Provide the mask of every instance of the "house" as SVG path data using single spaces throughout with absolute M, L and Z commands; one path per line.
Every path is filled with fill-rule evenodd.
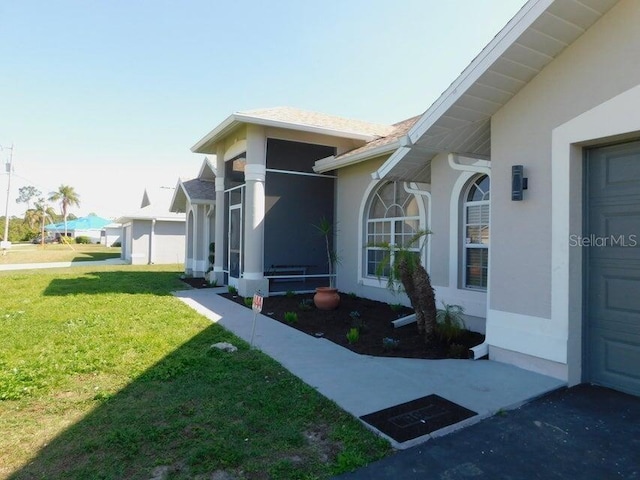
M 121 258 L 131 264 L 164 264 L 183 263 L 185 238 L 184 234 L 185 224 L 184 215 L 170 212 L 169 207 L 174 191 L 173 187 L 162 187 L 155 189 L 145 189 L 140 208 L 132 213 L 120 217 L 117 221 L 122 224 Z
M 90 242 L 98 244 L 101 240 L 101 230 L 112 221 L 95 215 L 89 215 L 85 217 L 82 217 L 67 221 L 66 226 L 67 236 L 74 238 L 81 237 L 85 237 L 89 238 Z M 65 222 L 59 222 L 61 223 L 51 224 L 44 227 L 45 231 L 60 236 L 64 236 L 65 230 Z
M 640 68 L 637 55 L 640 48 L 640 3 L 634 0 L 602 0 L 595 2 L 559 0 L 531 0 L 520 11 L 409 130 L 373 172 L 375 181 L 407 182 L 429 192 L 432 202 L 430 268 L 439 298 L 466 305 L 476 312 L 485 309 L 488 357 L 556 376 L 571 385 L 586 381 L 640 395 L 640 305 L 638 301 L 640 254 L 637 239 L 640 217 Z M 339 178 L 338 198 L 347 194 L 347 173 L 354 184 L 357 166 L 351 166 Z M 528 188 L 524 191 L 522 178 L 528 178 Z
M 333 222 L 335 209 L 335 175 L 314 173 L 313 167 L 318 160 L 351 150 L 392 131 L 394 127 L 379 125 L 286 107 L 274 108 L 235 113 L 218 125 L 192 148 L 193 152 L 215 156 L 215 164 L 206 160 L 197 178 L 179 184 L 170 210 L 187 213 L 187 273 L 199 276 L 208 271 L 209 244 L 214 244 L 212 280 L 237 287 L 241 295 L 252 295 L 257 289 L 266 294 L 271 291 L 308 290 L 330 283 L 325 241 L 314 226 L 324 219 Z
M 385 127 L 291 109 L 268 109 L 231 115 L 191 149 L 216 159 L 208 174 L 210 204 L 200 230 L 215 240 L 214 278 L 239 287 L 240 295 L 264 294 L 291 280 L 296 290 L 316 285 L 327 274 L 321 243 L 312 235 L 319 215 L 332 220 L 338 231 L 332 242 L 342 261 L 337 265 L 336 286 L 342 291 L 385 301 L 396 301 L 375 273 L 385 254 L 375 245 L 386 243 L 405 246 L 415 232 L 426 227 L 432 232 L 423 248 L 417 248 L 433 282 L 438 301 L 465 306 L 472 329 L 485 331 L 488 357 L 563 379 L 570 385 L 588 381 L 640 395 L 640 4 L 636 0 L 530 0 L 423 115 Z
M 108 247 L 121 245 L 122 227 L 121 223 L 113 222 L 104 226 L 101 232 L 101 239 L 100 243 Z

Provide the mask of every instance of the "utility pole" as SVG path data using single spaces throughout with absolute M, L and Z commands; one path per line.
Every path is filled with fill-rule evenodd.
M 7 148 L 7 150 L 10 150 L 9 159 L 6 163 L 6 171 L 8 176 L 7 189 L 6 199 L 5 214 L 5 221 L 3 241 L 2 241 L 0 246 L 3 250 L 3 254 L 6 254 L 6 250 L 11 247 L 11 242 L 8 241 L 9 221 L 9 209 L 10 191 L 12 170 L 12 160 L 14 147 L 12 143 L 11 148 Z M 0 150 L 6 150 L 1 145 Z

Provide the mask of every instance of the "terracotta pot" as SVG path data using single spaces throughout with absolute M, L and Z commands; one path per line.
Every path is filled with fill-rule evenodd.
M 333 310 L 337 308 L 340 302 L 340 297 L 336 288 L 328 287 L 317 287 L 316 292 L 314 296 L 314 303 L 317 308 L 321 310 Z

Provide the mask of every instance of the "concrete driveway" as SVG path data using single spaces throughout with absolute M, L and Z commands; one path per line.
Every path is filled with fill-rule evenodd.
M 341 480 L 400 479 L 440 479 L 444 480 L 471 479 L 581 479 L 640 479 L 640 398 L 599 387 L 582 385 L 574 388 L 557 390 L 518 409 L 504 412 L 467 428 L 403 451 L 352 473 L 336 477 Z

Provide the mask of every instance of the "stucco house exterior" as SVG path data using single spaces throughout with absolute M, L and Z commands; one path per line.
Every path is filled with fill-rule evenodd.
M 180 264 L 184 262 L 185 224 L 184 215 L 170 212 L 169 208 L 174 189 L 170 187 L 162 187 L 155 189 L 145 189 L 139 209 L 117 219 L 117 223 L 122 223 L 121 258 L 131 264 Z
M 431 276 L 438 301 L 465 306 L 472 328 L 485 332 L 488 357 L 560 378 L 571 385 L 586 381 L 640 395 L 640 233 L 640 28 L 640 3 L 635 0 L 530 0 L 422 115 L 391 125 L 374 125 L 289 109 L 274 109 L 232 114 L 192 148 L 193 152 L 208 155 L 209 209 L 202 231 L 215 240 L 214 276 L 219 282 L 237 285 L 242 295 L 271 291 L 277 277 L 268 273 L 272 264 L 300 278 L 313 275 L 323 262 L 308 228 L 320 214 L 328 216 L 337 228 L 333 243 L 342 261 L 337 266 L 337 288 L 370 298 L 397 302 L 374 272 L 383 255 L 374 245 L 382 241 L 401 246 L 420 228 L 432 231 L 420 254 Z M 284 213 L 268 217 L 284 197 Z M 311 189 L 311 179 L 324 183 L 317 193 Z M 303 243 L 304 256 L 294 254 Z

